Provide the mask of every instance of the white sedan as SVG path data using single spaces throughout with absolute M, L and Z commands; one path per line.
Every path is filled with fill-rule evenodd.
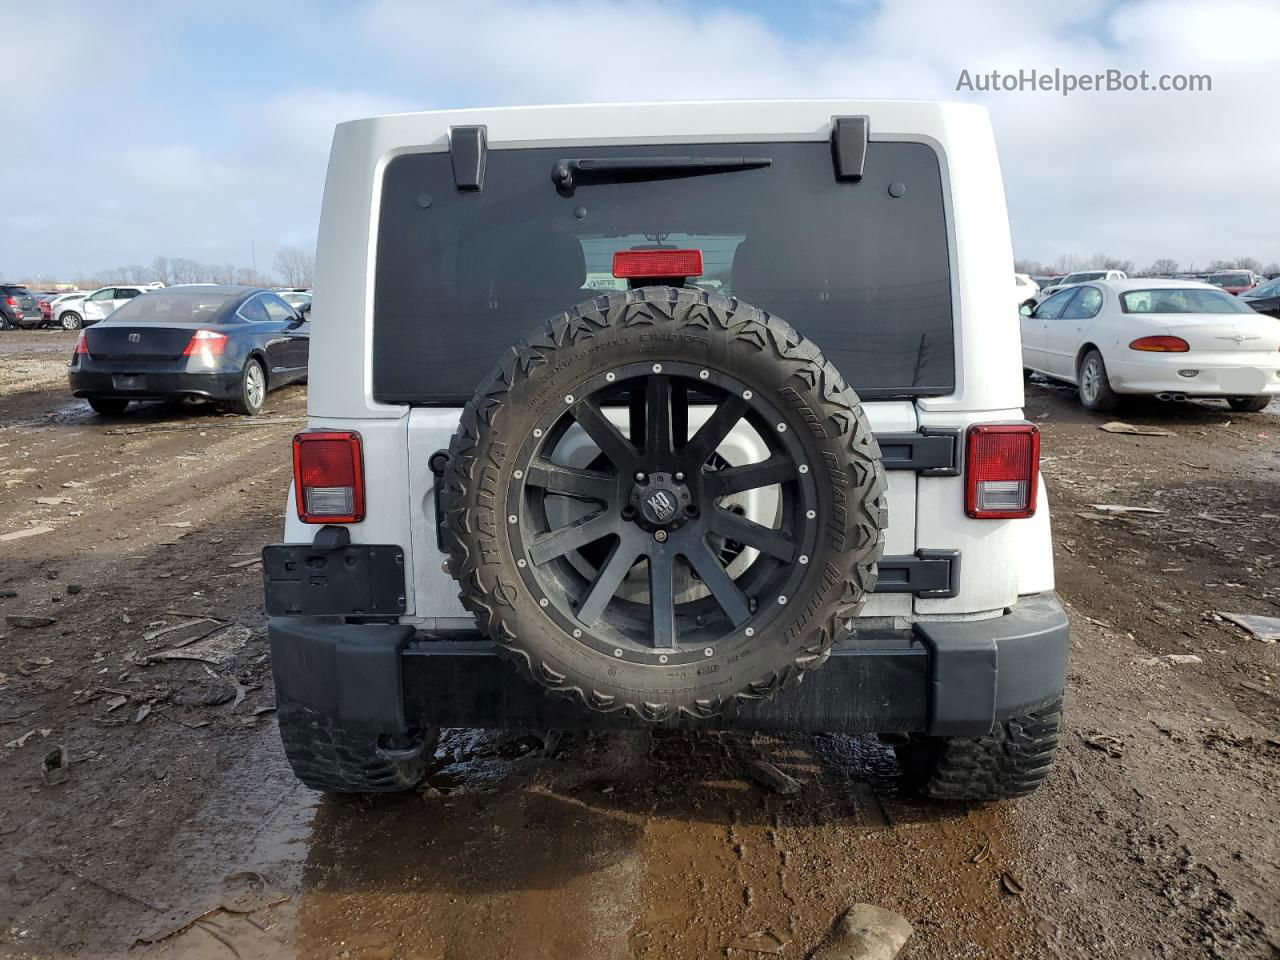
M 1081 403 L 1087 410 L 1112 410 L 1121 395 L 1153 395 L 1163 399 L 1218 398 L 1227 400 L 1233 410 L 1260 412 L 1280 391 L 1280 320 L 1256 312 L 1236 298 L 1206 283 L 1155 279 L 1132 279 L 1112 281 L 1100 280 L 1063 289 L 1037 304 L 1020 307 L 1024 369 L 1076 385 Z

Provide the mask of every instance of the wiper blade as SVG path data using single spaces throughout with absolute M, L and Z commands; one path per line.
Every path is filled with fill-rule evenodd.
M 639 182 L 715 174 L 770 167 L 773 159 L 764 157 L 619 157 L 615 158 L 567 158 L 556 161 L 551 173 L 551 180 L 561 194 L 572 195 L 577 186 L 602 183 Z

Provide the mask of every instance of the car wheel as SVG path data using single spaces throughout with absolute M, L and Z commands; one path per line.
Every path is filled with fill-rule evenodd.
M 7 317 L 0 313 L 0 331 L 7 330 L 9 326 L 9 322 Z
M 1097 350 L 1090 350 L 1081 361 L 1078 379 L 1078 394 L 1082 406 L 1091 411 L 1110 411 L 1118 405 L 1118 397 L 1111 388 L 1102 356 Z
M 80 315 L 73 311 L 66 311 L 60 317 L 60 324 L 62 329 L 72 331 L 82 328 L 82 319 Z
M 1262 411 L 1269 405 L 1273 397 L 1268 394 L 1248 397 L 1230 397 L 1227 401 L 1231 409 L 1236 411 L 1253 413 Z
M 246 362 L 241 375 L 239 396 L 231 404 L 232 411 L 244 415 L 255 416 L 262 412 L 267 391 L 267 379 L 265 371 L 261 363 L 255 359 L 251 359 Z
M 561 314 L 506 355 L 467 404 L 451 443 L 442 499 L 449 572 L 460 584 L 462 601 L 483 631 L 530 681 L 589 709 L 650 722 L 711 717 L 776 694 L 824 664 L 873 589 L 886 526 L 885 476 L 878 447 L 860 400 L 816 347 L 780 319 L 738 300 L 690 289 L 647 287 L 597 297 Z M 768 456 L 735 464 L 726 458 L 731 435 Z M 767 508 L 749 495 L 764 488 L 773 489 Z M 565 466 L 574 449 L 588 458 Z M 626 436 L 613 420 L 631 421 Z
M 87 401 L 94 412 L 102 416 L 118 416 L 124 413 L 130 403 L 127 399 L 115 398 L 91 398 Z

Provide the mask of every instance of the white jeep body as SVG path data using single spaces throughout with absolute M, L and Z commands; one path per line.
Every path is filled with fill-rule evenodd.
M 936 152 L 943 174 L 957 359 L 954 393 L 914 400 L 863 401 L 876 434 L 1023 420 L 1023 392 L 1018 318 L 1008 303 L 1008 268 L 1012 253 L 1000 168 L 986 109 L 953 102 L 793 101 L 615 104 L 461 110 L 397 115 L 343 123 L 336 130 L 324 197 L 317 260 L 309 382 L 309 426 L 314 429 L 359 431 L 365 448 L 367 517 L 349 528 L 353 543 L 402 543 L 408 588 L 404 621 L 434 629 L 471 625 L 437 543 L 431 453 L 447 447 L 461 410 L 378 403 L 373 388 L 373 291 L 381 177 L 391 159 L 407 153 L 448 152 L 450 127 L 484 125 L 491 151 L 563 145 L 800 141 L 827 141 L 833 115 L 870 116 L 870 140 L 925 143 Z M 964 560 L 955 597 L 916 597 L 907 592 L 872 595 L 861 615 L 868 624 L 999 617 L 1021 597 L 1053 590 L 1054 582 L 1047 497 L 1041 484 L 1035 517 L 1016 520 L 972 519 L 965 515 L 963 476 L 922 476 L 910 471 L 889 472 L 886 555 L 910 556 L 920 549 L 957 550 Z M 286 516 L 285 543 L 310 543 L 316 530 L 298 519 L 291 494 Z

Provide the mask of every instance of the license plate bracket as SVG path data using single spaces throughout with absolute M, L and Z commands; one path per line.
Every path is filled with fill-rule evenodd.
M 124 391 L 133 390 L 139 390 L 145 387 L 144 377 L 141 375 L 113 375 L 112 380 L 113 389 Z
M 265 587 L 266 609 L 268 616 L 399 616 L 406 611 L 405 594 L 404 553 L 400 546 L 359 544 L 334 547 L 318 547 L 308 544 L 267 545 L 262 553 Z

